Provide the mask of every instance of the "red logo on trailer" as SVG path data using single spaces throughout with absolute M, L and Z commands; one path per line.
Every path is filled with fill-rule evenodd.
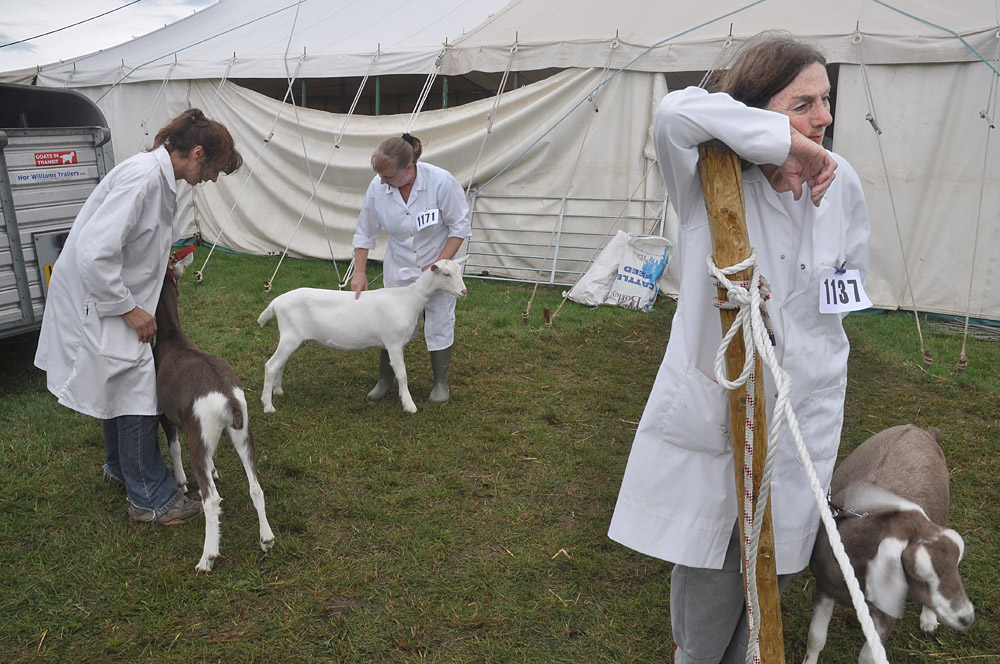
M 77 152 L 75 150 L 71 151 L 35 152 L 34 155 L 36 166 L 56 166 L 74 164 L 78 163 Z

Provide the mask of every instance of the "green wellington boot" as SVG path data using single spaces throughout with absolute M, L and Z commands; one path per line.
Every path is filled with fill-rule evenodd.
M 450 392 L 447 381 L 453 346 L 437 351 L 430 351 L 430 356 L 433 373 L 433 386 L 429 398 L 429 402 L 437 404 L 443 404 L 449 401 Z
M 377 384 L 367 395 L 367 400 L 372 401 L 380 401 L 384 399 L 393 386 L 395 375 L 390 362 L 388 351 L 384 349 L 380 349 L 379 378 Z

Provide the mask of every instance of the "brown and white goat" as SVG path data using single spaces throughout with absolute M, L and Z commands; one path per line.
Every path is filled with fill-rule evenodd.
M 202 495 L 206 529 L 203 553 L 195 570 L 209 572 L 219 554 L 221 499 L 214 481 L 217 476 L 213 459 L 221 434 L 225 431 L 239 454 L 248 478 L 250 494 L 259 519 L 259 545 L 265 553 L 273 547 L 274 537 L 266 517 L 264 496 L 256 474 L 254 445 L 242 386 L 233 369 L 220 357 L 203 352 L 186 335 L 180 327 L 177 304 L 178 292 L 177 281 L 192 257 L 188 256 L 186 261 L 170 267 L 164 280 L 156 312 L 156 341 L 153 351 L 155 363 L 158 402 L 163 414 L 161 422 L 167 437 L 173 462 L 176 485 L 186 491 L 187 480 L 181 462 L 177 428 L 181 428 L 186 435 L 193 471 Z
M 846 510 L 838 520 L 838 531 L 861 586 L 879 636 L 883 642 L 902 613 L 907 594 L 923 605 L 919 624 L 926 633 L 936 630 L 939 620 L 960 631 L 971 626 L 975 614 L 957 569 L 964 552 L 964 542 L 958 533 L 946 527 L 949 509 L 949 478 L 937 428 L 925 431 L 911 424 L 886 429 L 865 441 L 845 459 L 832 476 L 831 503 Z M 816 582 L 805 664 L 814 664 L 825 644 L 828 626 L 835 603 L 852 606 L 845 581 L 833 556 L 825 531 L 821 529 L 809 564 Z M 860 654 L 859 664 L 869 664 L 875 660 L 867 643 Z

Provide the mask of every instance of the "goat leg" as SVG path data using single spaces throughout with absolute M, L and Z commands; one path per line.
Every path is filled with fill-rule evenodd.
M 205 520 L 205 537 L 202 555 L 196 567 L 196 572 L 211 572 L 215 560 L 219 556 L 221 499 L 213 480 L 211 470 L 212 464 L 211 460 L 215 445 L 205 444 L 200 426 L 185 428 L 185 433 L 188 438 L 191 455 L 192 468 L 201 493 Z M 198 450 L 191 441 L 199 441 Z
M 174 484 L 183 493 L 187 493 L 188 488 L 187 483 L 187 478 L 182 463 L 181 448 L 177 433 L 177 427 L 163 414 L 160 421 L 167 439 L 169 452 L 173 464 Z
M 240 430 L 231 429 L 229 432 L 230 438 L 239 455 L 242 462 L 248 479 L 250 495 L 258 516 L 259 524 L 259 544 L 264 553 L 272 549 L 274 544 L 274 535 L 266 518 L 264 495 L 259 483 L 255 466 L 255 453 L 252 433 L 247 425 L 244 429 Z
M 808 634 L 807 649 L 803 664 L 816 664 L 820 653 L 826 644 L 828 629 L 836 601 L 831 597 L 824 595 L 817 588 L 814 593 L 811 621 Z
M 261 398 L 265 413 L 274 413 L 275 409 L 272 402 L 272 393 L 279 396 L 284 394 L 282 386 L 283 369 L 288 360 L 301 344 L 301 340 L 293 337 L 292 333 L 287 333 L 279 338 L 279 343 L 274 353 L 265 364 L 265 375 Z
M 402 346 L 398 347 L 395 346 L 386 348 L 389 355 L 391 365 L 394 371 L 397 381 L 400 396 L 404 410 L 409 413 L 416 413 L 417 409 L 408 389 L 407 377 Z

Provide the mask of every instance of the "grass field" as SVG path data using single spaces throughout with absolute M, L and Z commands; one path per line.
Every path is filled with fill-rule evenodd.
M 527 326 L 520 317 L 532 290 L 528 286 L 468 279 L 469 297 L 459 304 L 451 403 L 435 408 L 426 402 L 432 376 L 422 343 L 409 344 L 405 360 L 418 414 L 404 414 L 395 392 L 376 405 L 363 398 L 376 379 L 377 351 L 345 355 L 306 345 L 290 359 L 276 413 L 264 416 L 259 400 L 263 366 L 278 341 L 275 324 L 261 330 L 254 321 L 272 295 L 303 285 L 331 287 L 336 279 L 329 264 L 286 260 L 269 295 L 262 290 L 278 259 L 215 253 L 197 287 L 190 272 L 181 283 L 181 322 L 201 347 L 229 359 L 246 386 L 262 484 L 277 545 L 268 555 L 258 549 L 256 518 L 236 454 L 224 440 L 216 457 L 223 503 L 221 556 L 211 574 L 194 574 L 204 535 L 202 519 L 173 529 L 133 524 L 127 519 L 125 493 L 101 482 L 102 444 L 99 423 L 59 406 L 32 365 L 34 338 L 0 342 L 0 662 L 497 662 L 668 662 L 671 649 L 668 611 L 669 565 L 618 546 L 605 535 L 634 433 L 668 337 L 673 303 L 663 297 L 650 314 L 566 304 L 550 329 L 542 323 L 541 308 L 559 306 L 560 290 L 540 287 Z M 926 325 L 922 333 L 936 360 L 924 373 L 912 315 L 858 315 L 846 320 L 853 349 L 842 453 L 885 427 L 908 422 L 941 428 L 952 477 L 952 525 L 967 541 L 962 571 L 978 620 L 967 632 L 921 633 L 912 601 L 886 646 L 893 663 L 1000 662 L 997 481 L 1000 477 L 1000 343 L 971 339 L 968 368 L 960 376 L 955 369 L 962 338 L 948 328 Z M 808 571 L 798 576 L 782 601 L 788 662 L 802 661 L 809 618 L 812 583 Z M 855 663 L 863 638 L 852 615 L 838 608 L 822 662 Z M 194 266 L 200 268 L 207 251 L 199 249 Z

